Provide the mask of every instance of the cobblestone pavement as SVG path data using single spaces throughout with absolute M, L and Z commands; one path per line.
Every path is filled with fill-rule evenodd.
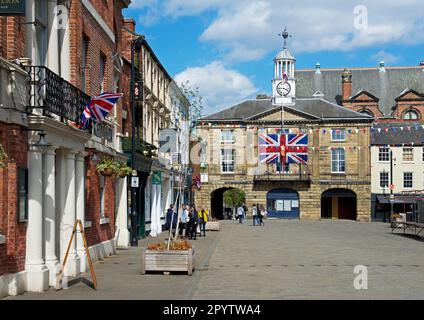
M 371 224 L 346 221 L 298 221 L 266 220 L 264 227 L 253 227 L 250 221 L 242 225 L 232 221 L 222 222 L 221 232 L 208 232 L 205 238 L 201 237 L 194 241 L 197 253 L 196 270 L 192 276 L 155 274 L 141 275 L 139 271 L 140 257 L 138 248 L 119 250 L 117 255 L 95 264 L 98 286 L 97 292 L 80 282 L 65 290 L 57 291 L 53 290 L 40 294 L 30 293 L 6 299 L 175 299 L 180 300 L 203 299 L 235 300 L 246 299 L 406 299 L 424 299 L 424 242 L 413 238 L 392 234 L 388 224 L 375 223 Z M 353 272 L 355 265 L 365 265 L 368 269 L 368 290 L 354 290 L 353 281 L 356 276 Z M 142 241 L 141 245 L 158 240 L 150 238 Z

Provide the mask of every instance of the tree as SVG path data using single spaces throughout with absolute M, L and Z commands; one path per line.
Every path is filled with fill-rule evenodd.
M 244 191 L 237 189 L 230 189 L 224 193 L 224 201 L 225 205 L 226 205 L 233 208 L 233 212 L 235 215 L 236 209 L 236 208 L 242 205 L 245 201 L 246 196 Z
M 188 120 L 190 124 L 190 135 L 197 125 L 199 119 L 203 116 L 204 102 L 203 98 L 200 94 L 199 87 L 193 87 L 190 83 L 188 79 L 187 81 L 179 84 L 179 87 L 182 92 L 184 96 L 180 98 L 182 99 L 186 98 L 190 104 L 189 112 L 187 121 Z

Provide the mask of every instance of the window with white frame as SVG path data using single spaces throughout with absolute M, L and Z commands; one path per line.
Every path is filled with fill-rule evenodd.
M 413 172 L 404 172 L 404 174 L 403 185 L 404 189 L 412 189 L 413 187 Z
M 387 172 L 380 172 L 380 187 L 383 188 L 388 188 L 389 184 L 389 173 Z
M 389 147 L 380 147 L 379 150 L 379 161 L 382 162 L 386 162 L 390 161 L 390 151 Z
M 100 216 L 101 218 L 105 218 L 105 178 L 103 175 L 99 175 L 99 184 L 100 202 Z
M 331 151 L 331 163 L 332 173 L 345 173 L 346 171 L 346 162 L 345 149 L 343 148 L 336 148 Z
M 101 91 L 102 93 L 105 92 L 106 84 L 106 66 L 107 60 L 106 56 L 102 53 L 101 52 L 100 59 L 100 78 L 101 84 L 100 82 L 101 87 Z
M 221 143 L 224 144 L 233 144 L 235 143 L 234 130 L 222 130 L 221 133 Z
M 413 162 L 414 160 L 414 149 L 412 148 L 403 148 L 403 161 L 408 162 Z
M 331 132 L 331 140 L 334 141 L 345 141 L 346 139 L 346 129 L 332 129 Z
M 37 0 L 35 3 L 35 41 L 34 43 L 36 47 L 35 54 L 35 58 L 34 65 L 39 66 L 44 66 L 46 63 L 47 49 L 48 37 L 47 33 L 48 33 L 47 9 L 47 5 L 48 1 L 42 0 Z
M 82 51 L 81 72 L 81 79 L 82 91 L 86 92 L 86 83 L 87 67 L 88 61 L 89 43 L 89 39 L 87 36 L 83 35 L 82 44 Z
M 409 110 L 404 113 L 403 118 L 405 120 L 417 120 L 419 119 L 419 115 L 417 111 L 413 110 Z
M 233 149 L 221 149 L 221 172 L 224 173 L 234 173 L 235 157 L 235 150 Z

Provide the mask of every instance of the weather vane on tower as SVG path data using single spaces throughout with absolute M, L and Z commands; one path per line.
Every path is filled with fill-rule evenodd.
M 287 30 L 287 27 L 285 27 L 284 31 L 281 33 L 277 35 L 280 36 L 284 38 L 284 48 L 282 49 L 287 49 L 287 39 L 292 36 L 290 35 L 289 34 Z

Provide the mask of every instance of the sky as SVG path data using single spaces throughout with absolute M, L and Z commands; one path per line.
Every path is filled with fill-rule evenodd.
M 137 24 L 136 31 L 144 35 L 163 65 L 178 83 L 188 81 L 194 87 L 198 87 L 205 103 L 204 116 L 248 99 L 255 98 L 258 93 L 270 94 L 273 74 L 273 59 L 283 46 L 283 39 L 278 36 L 286 26 L 291 36 L 288 40 L 288 46 L 296 58 L 296 69 L 312 69 L 319 62 L 322 68 L 376 67 L 382 59 L 389 66 L 417 66 L 424 57 L 424 0 L 364 0 L 360 1 L 350 0 L 190 0 L 132 0 L 130 7 L 123 12 L 126 18 L 134 18 Z

